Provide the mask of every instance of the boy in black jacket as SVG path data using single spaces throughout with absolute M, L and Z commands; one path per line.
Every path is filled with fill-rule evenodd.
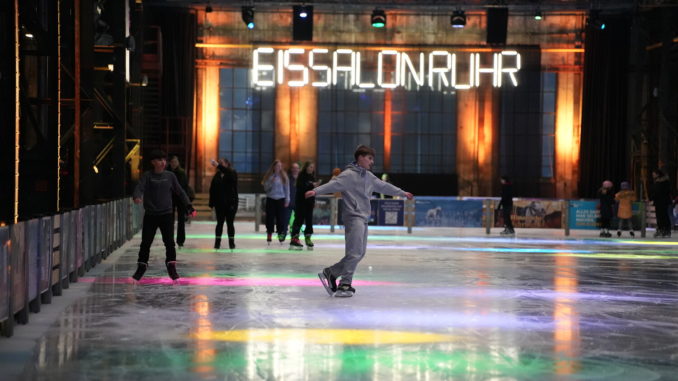
M 145 209 L 142 228 L 142 240 L 139 252 L 137 269 L 132 277 L 137 281 L 141 279 L 147 268 L 150 252 L 150 247 L 152 243 L 157 229 L 160 229 L 166 252 L 166 265 L 168 274 L 173 281 L 180 278 L 176 270 L 176 252 L 174 238 L 173 194 L 177 196 L 184 204 L 189 214 L 196 214 L 189 199 L 173 173 L 165 170 L 167 164 L 165 152 L 158 150 L 153 150 L 150 155 L 153 170 L 144 173 L 136 187 L 133 197 L 135 204 L 143 203 Z

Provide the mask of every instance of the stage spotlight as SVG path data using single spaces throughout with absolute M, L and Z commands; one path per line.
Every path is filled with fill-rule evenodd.
M 243 6 L 241 12 L 243 22 L 244 22 L 248 29 L 252 29 L 255 27 L 254 18 L 254 8 L 250 6 Z
M 386 26 L 386 15 L 384 11 L 382 10 L 376 9 L 372 12 L 371 19 L 371 25 L 376 28 L 382 28 Z
M 538 9 L 535 13 L 534 18 L 536 20 L 542 20 L 543 18 L 542 12 L 539 10 Z
M 464 28 L 466 24 L 466 19 L 465 12 L 462 10 L 457 10 L 453 12 L 453 13 L 450 20 L 451 26 L 454 28 Z
M 600 16 L 600 14 L 599 10 L 591 10 L 587 21 L 589 26 L 594 29 L 603 30 L 606 28 L 606 24 Z
M 313 37 L 313 6 L 299 5 L 295 5 L 293 8 L 293 40 L 298 41 L 312 41 Z

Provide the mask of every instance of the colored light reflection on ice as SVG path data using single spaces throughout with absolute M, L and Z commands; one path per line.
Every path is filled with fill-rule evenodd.
M 226 331 L 198 332 L 192 336 L 202 340 L 209 340 L 235 342 L 300 342 L 314 344 L 370 345 L 403 344 L 438 343 L 456 341 L 453 336 L 441 334 L 421 332 L 397 331 L 358 329 L 291 329 L 276 328 L 272 329 L 253 329 Z

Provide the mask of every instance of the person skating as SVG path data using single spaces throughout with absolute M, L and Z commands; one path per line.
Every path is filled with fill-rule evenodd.
M 500 233 L 502 235 L 514 235 L 515 233 L 511 218 L 513 207 L 513 194 L 512 185 L 509 178 L 505 176 L 500 177 L 501 187 L 501 199 L 499 204 L 497 207 L 498 210 L 502 210 L 503 214 L 503 219 L 505 227 L 505 230 Z
M 371 213 L 370 198 L 373 192 L 406 197 L 411 200 L 413 195 L 379 179 L 370 171 L 374 162 L 375 151 L 369 147 L 362 145 L 356 148 L 354 155 L 355 161 L 347 166 L 341 174 L 329 182 L 305 193 L 305 198 L 310 198 L 320 194 L 327 194 L 341 191 L 343 202 L 343 209 L 342 214 L 345 231 L 345 255 L 339 262 L 325 269 L 318 274 L 327 290 L 332 296 L 336 291 L 342 296 L 352 296 L 355 290 L 352 286 L 352 278 L 358 264 L 366 253 L 368 230 L 368 221 Z M 341 280 L 337 287 L 337 279 Z
M 617 212 L 618 226 L 617 236 L 621 237 L 624 226 L 628 225 L 631 237 L 635 236 L 633 229 L 632 218 L 632 205 L 636 198 L 636 194 L 631 188 L 629 182 L 624 181 L 620 185 L 621 190 L 615 194 L 615 200 L 619 203 Z
M 215 238 L 214 249 L 220 248 L 224 222 L 226 220 L 229 248 L 232 250 L 236 248 L 235 241 L 235 235 L 234 220 L 237 212 L 239 199 L 238 192 L 237 177 L 237 173 L 232 167 L 231 163 L 227 160 L 223 158 L 218 161 L 212 160 L 211 162 L 218 170 L 211 182 L 209 197 L 209 207 L 214 209 L 216 216 L 217 222 L 215 230 Z
M 137 281 L 141 279 L 147 269 L 151 246 L 157 229 L 160 228 L 166 254 L 165 262 L 168 274 L 173 281 L 179 278 L 176 268 L 176 253 L 174 235 L 173 195 L 177 196 L 179 201 L 183 203 L 188 213 L 194 215 L 195 211 L 189 199 L 173 173 L 165 170 L 167 162 L 165 152 L 158 150 L 153 150 L 150 155 L 153 170 L 143 173 L 135 189 L 133 197 L 135 203 L 140 204 L 143 200 L 144 214 L 142 225 L 142 240 L 138 256 L 138 267 L 132 277 Z
M 315 204 L 315 197 L 304 198 L 306 192 L 315 188 L 320 184 L 320 180 L 315 180 L 315 166 L 313 162 L 306 162 L 297 178 L 296 191 L 296 198 L 293 225 L 292 223 L 290 249 L 299 249 L 303 248 L 299 238 L 301 226 L 305 224 L 304 236 L 307 248 L 312 249 L 314 245 L 311 239 L 313 232 L 313 211 Z
M 599 204 L 601 227 L 600 237 L 612 237 L 611 233 L 609 232 L 615 201 L 613 191 L 613 184 L 610 180 L 605 180 L 598 192 L 599 200 Z
M 288 176 L 282 168 L 282 162 L 279 160 L 275 160 L 265 174 L 262 181 L 267 198 L 266 201 L 266 218 L 267 240 L 269 244 L 272 240 L 272 235 L 275 227 L 278 235 L 278 239 L 281 244 L 284 242 L 287 232 L 288 223 L 284 220 L 286 215 L 285 211 L 290 202 L 288 181 L 289 182 Z
M 176 242 L 179 247 L 183 247 L 185 239 L 186 210 L 182 202 L 175 196 L 173 197 L 174 209 L 173 213 L 176 212 L 177 216 L 177 223 Z M 188 178 L 185 171 L 181 166 L 177 156 L 173 155 L 170 160 L 168 170 L 175 174 L 179 183 L 191 202 L 193 201 L 194 197 L 188 183 Z
M 671 203 L 671 188 L 669 178 L 659 169 L 652 170 L 652 174 L 654 182 L 651 189 L 651 200 L 655 208 L 655 212 L 657 223 L 657 228 L 654 237 L 671 237 L 671 224 L 668 210 Z

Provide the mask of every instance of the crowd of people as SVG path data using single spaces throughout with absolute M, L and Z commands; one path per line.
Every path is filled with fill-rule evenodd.
M 280 160 L 275 160 L 260 181 L 266 195 L 266 241 L 270 244 L 275 236 L 282 245 L 285 241 L 290 227 L 290 250 L 301 250 L 305 244 L 308 249 L 313 249 L 313 214 L 316 194 L 332 194 L 345 200 L 342 214 L 346 237 L 346 253 L 342 260 L 318 274 L 329 292 L 352 295 L 355 289 L 351 287 L 352 276 L 358 263 L 365 254 L 368 222 L 371 210 L 369 201 L 373 192 L 386 196 L 413 198 L 412 194 L 390 184 L 387 177 L 377 178 L 371 171 L 375 154 L 372 148 L 360 145 L 353 156 L 355 160 L 343 170 L 335 168 L 332 173 L 332 179 L 326 184 L 316 177 L 316 164 L 308 160 L 300 167 L 299 163 L 291 163 L 288 173 Z M 176 268 L 176 253 L 174 237 L 174 221 L 176 213 L 177 224 L 176 243 L 181 248 L 185 241 L 185 226 L 188 216 L 196 214 L 192 204 L 195 196 L 177 156 L 172 156 L 168 162 L 164 152 L 155 150 L 149 155 L 153 170 L 143 173 L 133 195 L 135 203 L 143 202 L 145 211 L 142 227 L 142 240 L 139 251 L 137 269 L 132 278 L 140 280 L 148 267 L 150 246 L 159 227 L 166 250 L 165 261 L 169 277 L 175 280 L 179 278 Z M 226 158 L 210 161 L 216 170 L 209 189 L 209 205 L 216 219 L 214 248 L 220 250 L 224 223 L 227 223 L 228 247 L 232 250 L 236 248 L 234 222 L 239 202 L 237 172 Z M 633 204 L 638 198 L 629 181 L 622 181 L 617 192 L 612 181 L 605 180 L 598 191 L 601 237 L 611 237 L 612 221 L 616 216 L 618 237 L 628 230 L 631 237 L 635 237 L 633 222 Z M 649 191 L 649 199 L 654 206 L 657 224 L 655 238 L 671 236 L 669 209 L 676 204 L 672 199 L 669 177 L 657 168 L 652 173 L 653 183 Z M 501 235 L 515 235 L 512 219 L 513 211 L 513 189 L 509 177 L 501 176 L 501 200 L 496 208 L 501 210 L 505 228 Z M 303 228 L 303 244 L 301 238 Z

